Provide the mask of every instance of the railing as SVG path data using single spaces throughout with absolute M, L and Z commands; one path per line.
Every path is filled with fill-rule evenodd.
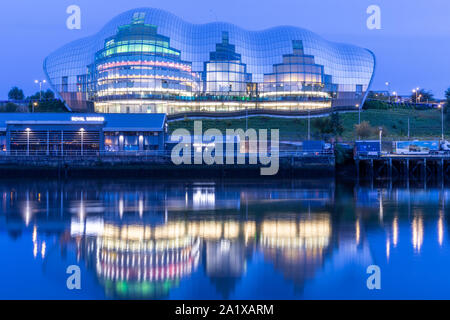
M 41 150 L 37 151 L 32 150 L 28 151 L 24 150 L 15 150 L 11 151 L 6 151 L 0 152 L 0 157 L 46 157 L 55 158 L 68 157 L 66 158 L 75 157 L 95 157 L 124 156 L 128 157 L 149 156 L 160 156 L 171 155 L 166 151 L 150 150 L 140 151 L 119 151 L 115 152 L 107 151 L 93 151 L 89 150 L 83 151 L 42 151 Z
M 61 152 L 31 151 L 14 150 L 16 151 L 0 151 L 0 158 L 22 157 L 27 158 L 96 158 L 125 157 L 123 158 L 153 157 L 158 158 L 171 157 L 171 151 L 163 150 L 164 151 L 157 150 L 135 151 L 119 151 L 115 152 L 107 151 L 65 151 Z M 331 149 L 330 151 L 279 151 L 278 154 L 279 158 L 304 157 L 329 157 L 334 155 L 334 153 Z M 224 152 L 222 153 L 223 157 L 230 155 L 236 156 L 241 155 L 249 157 L 254 155 L 267 156 L 276 156 L 277 152 L 270 152 L 252 153 L 242 153 L 234 152 L 230 153 Z M 191 151 L 191 156 L 195 156 L 195 151 Z

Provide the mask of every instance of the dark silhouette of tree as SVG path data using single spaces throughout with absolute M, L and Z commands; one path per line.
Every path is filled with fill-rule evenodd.
M 434 98 L 434 96 L 431 91 L 427 91 L 423 89 L 421 89 L 416 92 L 413 92 L 411 95 L 411 101 L 415 103 L 421 102 L 425 102 L 432 101 Z
M 13 103 L 10 102 L 6 104 L 5 109 L 6 112 L 16 112 L 18 108 L 18 105 L 17 105 Z
M 17 87 L 13 87 L 9 92 L 8 95 L 9 100 L 23 100 L 24 98 L 24 94 L 23 90 Z

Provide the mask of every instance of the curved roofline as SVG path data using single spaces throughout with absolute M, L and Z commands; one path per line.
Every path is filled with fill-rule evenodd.
M 367 87 L 367 89 L 361 103 L 360 108 L 363 108 L 364 105 L 370 90 L 369 90 L 373 83 L 374 78 L 376 73 L 377 61 L 375 54 L 370 50 L 368 49 L 364 49 L 366 50 L 372 55 L 374 64 L 371 78 Z
M 201 23 L 196 23 L 190 22 L 171 12 L 166 10 L 154 7 L 139 7 L 127 10 L 115 16 L 108 21 L 103 28 L 90 36 L 94 36 L 100 32 L 107 28 L 108 24 L 117 18 L 124 15 L 141 10 L 145 10 L 146 11 L 150 10 L 154 11 L 158 11 L 171 16 L 172 18 L 176 19 L 185 24 L 198 27 L 203 27 L 219 25 L 225 25 L 230 26 L 234 28 L 240 29 L 240 31 L 251 33 L 265 33 L 275 31 L 278 29 L 286 29 L 291 28 L 305 32 L 309 33 L 319 38 L 323 41 L 335 45 L 351 46 L 361 48 L 359 46 L 347 43 L 330 41 L 326 39 L 320 35 L 308 29 L 299 26 L 289 25 L 278 25 L 258 30 L 252 30 L 246 29 L 236 24 L 224 21 L 220 21 Z M 90 37 L 88 36 L 82 39 Z

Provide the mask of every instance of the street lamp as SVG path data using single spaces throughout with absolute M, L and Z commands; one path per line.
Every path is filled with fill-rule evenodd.
M 359 118 L 358 123 L 360 126 L 361 122 L 361 109 L 359 104 L 356 104 L 355 107 L 358 108 L 358 120 Z
M 27 157 L 29 154 L 29 138 L 31 129 L 30 128 L 26 128 L 27 138 Z
M 387 85 L 388 90 L 388 94 L 389 102 L 391 102 L 390 87 L 390 82 L 385 82 L 386 87 Z
M 380 154 L 381 156 L 382 146 L 382 136 L 383 128 L 381 127 L 379 127 L 379 140 L 380 150 Z
M 81 137 L 81 155 L 83 155 L 83 151 L 84 135 L 85 129 L 83 128 L 80 129 Z
M 308 141 L 311 140 L 310 135 L 310 110 L 308 110 Z
M 439 104 L 438 108 L 442 109 L 441 110 L 441 138 L 443 142 L 444 140 L 444 108 L 442 104 Z
M 42 85 L 46 83 L 46 80 L 40 80 L 42 81 L 36 80 L 35 79 L 35 83 L 38 84 L 39 84 L 39 88 L 40 100 L 42 100 Z
M 419 87 L 417 87 L 417 88 L 412 90 L 413 93 L 415 93 L 416 99 L 415 98 L 415 103 L 417 103 L 418 96 L 419 92 Z

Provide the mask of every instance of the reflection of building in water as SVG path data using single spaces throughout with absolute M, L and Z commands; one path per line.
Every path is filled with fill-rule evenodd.
M 309 216 L 301 215 L 299 220 L 282 220 L 275 217 L 273 219 L 264 221 L 261 226 L 261 232 L 259 245 L 264 253 L 265 259 L 274 263 L 275 269 L 280 270 L 286 278 L 293 281 L 296 286 L 302 287 L 305 280 L 313 278 L 317 270 L 322 267 L 324 261 L 325 255 L 328 251 L 332 233 L 332 228 L 331 219 L 329 214 L 316 214 Z
M 166 224 L 155 225 L 147 224 L 127 224 L 126 220 L 105 221 L 89 217 L 80 223 L 79 218 L 73 218 L 71 225 L 71 235 L 75 238 L 86 238 L 88 245 L 79 247 L 92 252 L 88 254 L 81 254 L 86 260 L 93 259 L 91 264 L 95 266 L 96 272 L 109 296 L 125 298 L 159 298 L 167 295 L 170 288 L 178 285 L 179 281 L 196 271 L 201 259 L 205 272 L 220 294 L 227 299 L 233 291 L 238 281 L 245 275 L 248 261 L 256 250 L 260 249 L 268 260 L 289 279 L 300 285 L 313 276 L 316 269 L 321 267 L 325 252 L 329 245 L 332 231 L 330 214 L 313 214 L 309 216 L 288 214 L 247 221 L 210 216 L 196 215 L 190 216 L 190 220 L 169 219 Z
M 180 280 L 190 274 L 197 268 L 199 261 L 199 237 L 190 235 L 184 231 L 183 223 L 171 223 L 154 227 L 142 224 L 141 225 L 122 223 L 90 221 L 86 220 L 84 228 L 80 228 L 78 219 L 72 219 L 71 231 L 72 237 L 80 237 L 87 236 L 86 241 L 96 248 L 93 251 L 96 273 L 104 287 L 107 295 L 119 298 L 161 298 L 168 295 L 170 289 L 178 285 Z M 84 229 L 84 233 L 77 232 Z

